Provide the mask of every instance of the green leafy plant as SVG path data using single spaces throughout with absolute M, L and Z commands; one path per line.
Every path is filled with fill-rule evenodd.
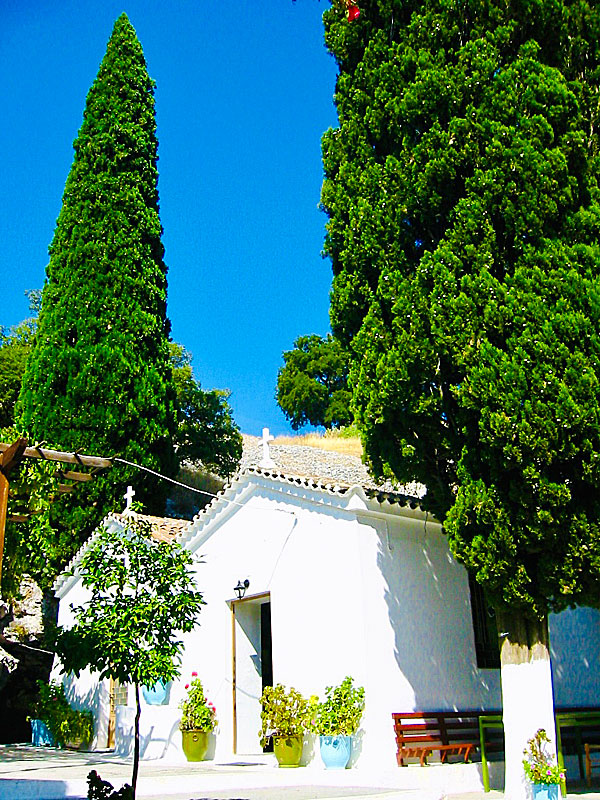
M 554 759 L 547 751 L 547 746 L 550 742 L 548 735 L 544 729 L 538 729 L 534 737 L 528 740 L 527 747 L 523 750 L 524 754 L 523 765 L 526 776 L 533 784 L 559 784 L 565 777 L 565 771 L 560 769 L 558 765 L 554 763 Z
M 260 743 L 263 748 L 272 736 L 301 736 L 308 729 L 313 705 L 296 690 L 291 687 L 288 691 L 281 683 L 272 687 L 268 686 L 264 688 L 261 698 L 261 720 Z
M 354 687 L 352 678 L 348 675 L 338 687 L 329 686 L 325 688 L 326 699 L 322 702 L 317 703 L 312 706 L 312 716 L 310 728 L 314 733 L 322 735 L 352 735 L 356 733 L 359 727 L 365 705 L 364 696 L 364 687 Z
M 179 707 L 182 711 L 182 715 L 179 726 L 181 730 L 190 730 L 207 731 L 212 732 L 218 724 L 215 706 L 206 699 L 202 684 L 198 677 L 196 672 L 192 672 L 192 681 L 184 687 L 188 690 L 187 699 L 182 702 Z
M 66 697 L 63 684 L 52 681 L 48 684 L 38 680 L 39 698 L 34 709 L 34 716 L 45 723 L 57 744 L 63 748 L 70 743 L 78 743 L 89 744 L 93 736 L 93 714 L 89 711 L 76 710 L 72 707 Z

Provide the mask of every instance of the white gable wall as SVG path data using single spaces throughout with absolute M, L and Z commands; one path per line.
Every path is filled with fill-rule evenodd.
M 387 513 L 370 512 L 364 497 L 326 499 L 338 507 L 323 506 L 323 493 L 304 488 L 297 494 L 265 481 L 245 498 L 244 508 L 230 508 L 221 523 L 208 522 L 192 549 L 204 555 L 206 564 L 199 567 L 199 584 L 206 592 L 200 630 L 190 637 L 186 655 L 188 673 L 194 664 L 219 710 L 220 727 L 217 748 L 230 748 L 233 741 L 231 713 L 231 623 L 227 603 L 238 580 L 250 579 L 248 595 L 271 594 L 274 681 L 302 690 L 304 695 L 323 694 L 326 685 L 337 684 L 348 674 L 366 689 L 367 704 L 359 750 L 361 763 L 394 763 L 395 746 L 390 711 L 420 708 L 497 708 L 501 707 L 498 671 L 476 669 L 466 572 L 451 559 L 439 525 L 418 511 L 389 507 Z M 259 681 L 257 677 L 252 698 L 238 694 L 238 753 L 259 752 L 257 738 Z M 238 680 L 249 686 L 248 673 L 257 670 L 259 657 L 239 626 L 236 638 Z M 243 619 L 251 641 L 259 639 L 248 614 Z M 237 604 L 239 620 L 247 601 Z M 351 512 L 342 506 L 355 505 Z

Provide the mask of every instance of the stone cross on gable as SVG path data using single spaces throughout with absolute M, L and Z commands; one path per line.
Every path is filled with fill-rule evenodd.
M 275 437 L 269 434 L 269 429 L 265 426 L 262 433 L 262 442 L 263 454 L 258 466 L 261 468 L 267 469 L 275 467 L 276 465 L 271 456 L 269 446 L 269 442 L 274 440 Z
M 135 491 L 133 490 L 132 486 L 128 486 L 125 495 L 123 496 L 126 502 L 126 506 L 123 513 L 132 513 L 132 502 L 135 495 Z

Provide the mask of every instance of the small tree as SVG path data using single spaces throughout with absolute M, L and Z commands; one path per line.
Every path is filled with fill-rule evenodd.
M 324 338 L 314 334 L 299 337 L 294 343 L 294 349 L 283 353 L 284 365 L 278 372 L 276 399 L 278 404 L 294 430 L 308 424 L 329 429 L 352 424 L 353 418 L 350 408 L 351 393 L 348 388 L 349 357 L 339 342 L 329 334 Z
M 236 470 L 242 455 L 242 438 L 238 428 L 233 419 L 231 407 L 228 402 L 230 394 L 228 390 L 216 389 L 205 391 L 194 377 L 192 367 L 192 356 L 181 344 L 170 342 L 169 347 L 177 405 L 177 428 L 173 439 L 177 457 L 180 463 L 200 463 L 207 471 L 225 478 L 230 476 Z
M 75 620 L 71 628 L 59 628 L 56 647 L 64 672 L 74 672 L 77 676 L 86 666 L 98 672 L 101 678 L 111 677 L 121 682 L 134 684 L 136 703 L 132 788 L 135 797 L 140 755 L 139 740 L 139 724 L 141 712 L 139 686 L 153 686 L 158 681 L 169 681 L 179 675 L 179 662 L 183 644 L 179 635 L 192 630 L 203 602 L 201 593 L 194 589 L 194 578 L 190 568 L 192 556 L 174 543 L 157 542 L 152 539 L 150 521 L 133 514 L 128 516 L 124 528 L 105 529 L 86 550 L 76 571 L 89 594 L 89 600 L 72 608 Z

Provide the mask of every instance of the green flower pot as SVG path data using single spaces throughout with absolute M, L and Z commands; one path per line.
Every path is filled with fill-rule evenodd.
M 202 761 L 206 754 L 208 748 L 210 731 L 188 730 L 182 730 L 182 748 L 187 760 L 193 762 Z
M 279 767 L 288 768 L 299 767 L 303 748 L 303 736 L 278 736 L 273 736 L 274 752 L 278 762 Z

